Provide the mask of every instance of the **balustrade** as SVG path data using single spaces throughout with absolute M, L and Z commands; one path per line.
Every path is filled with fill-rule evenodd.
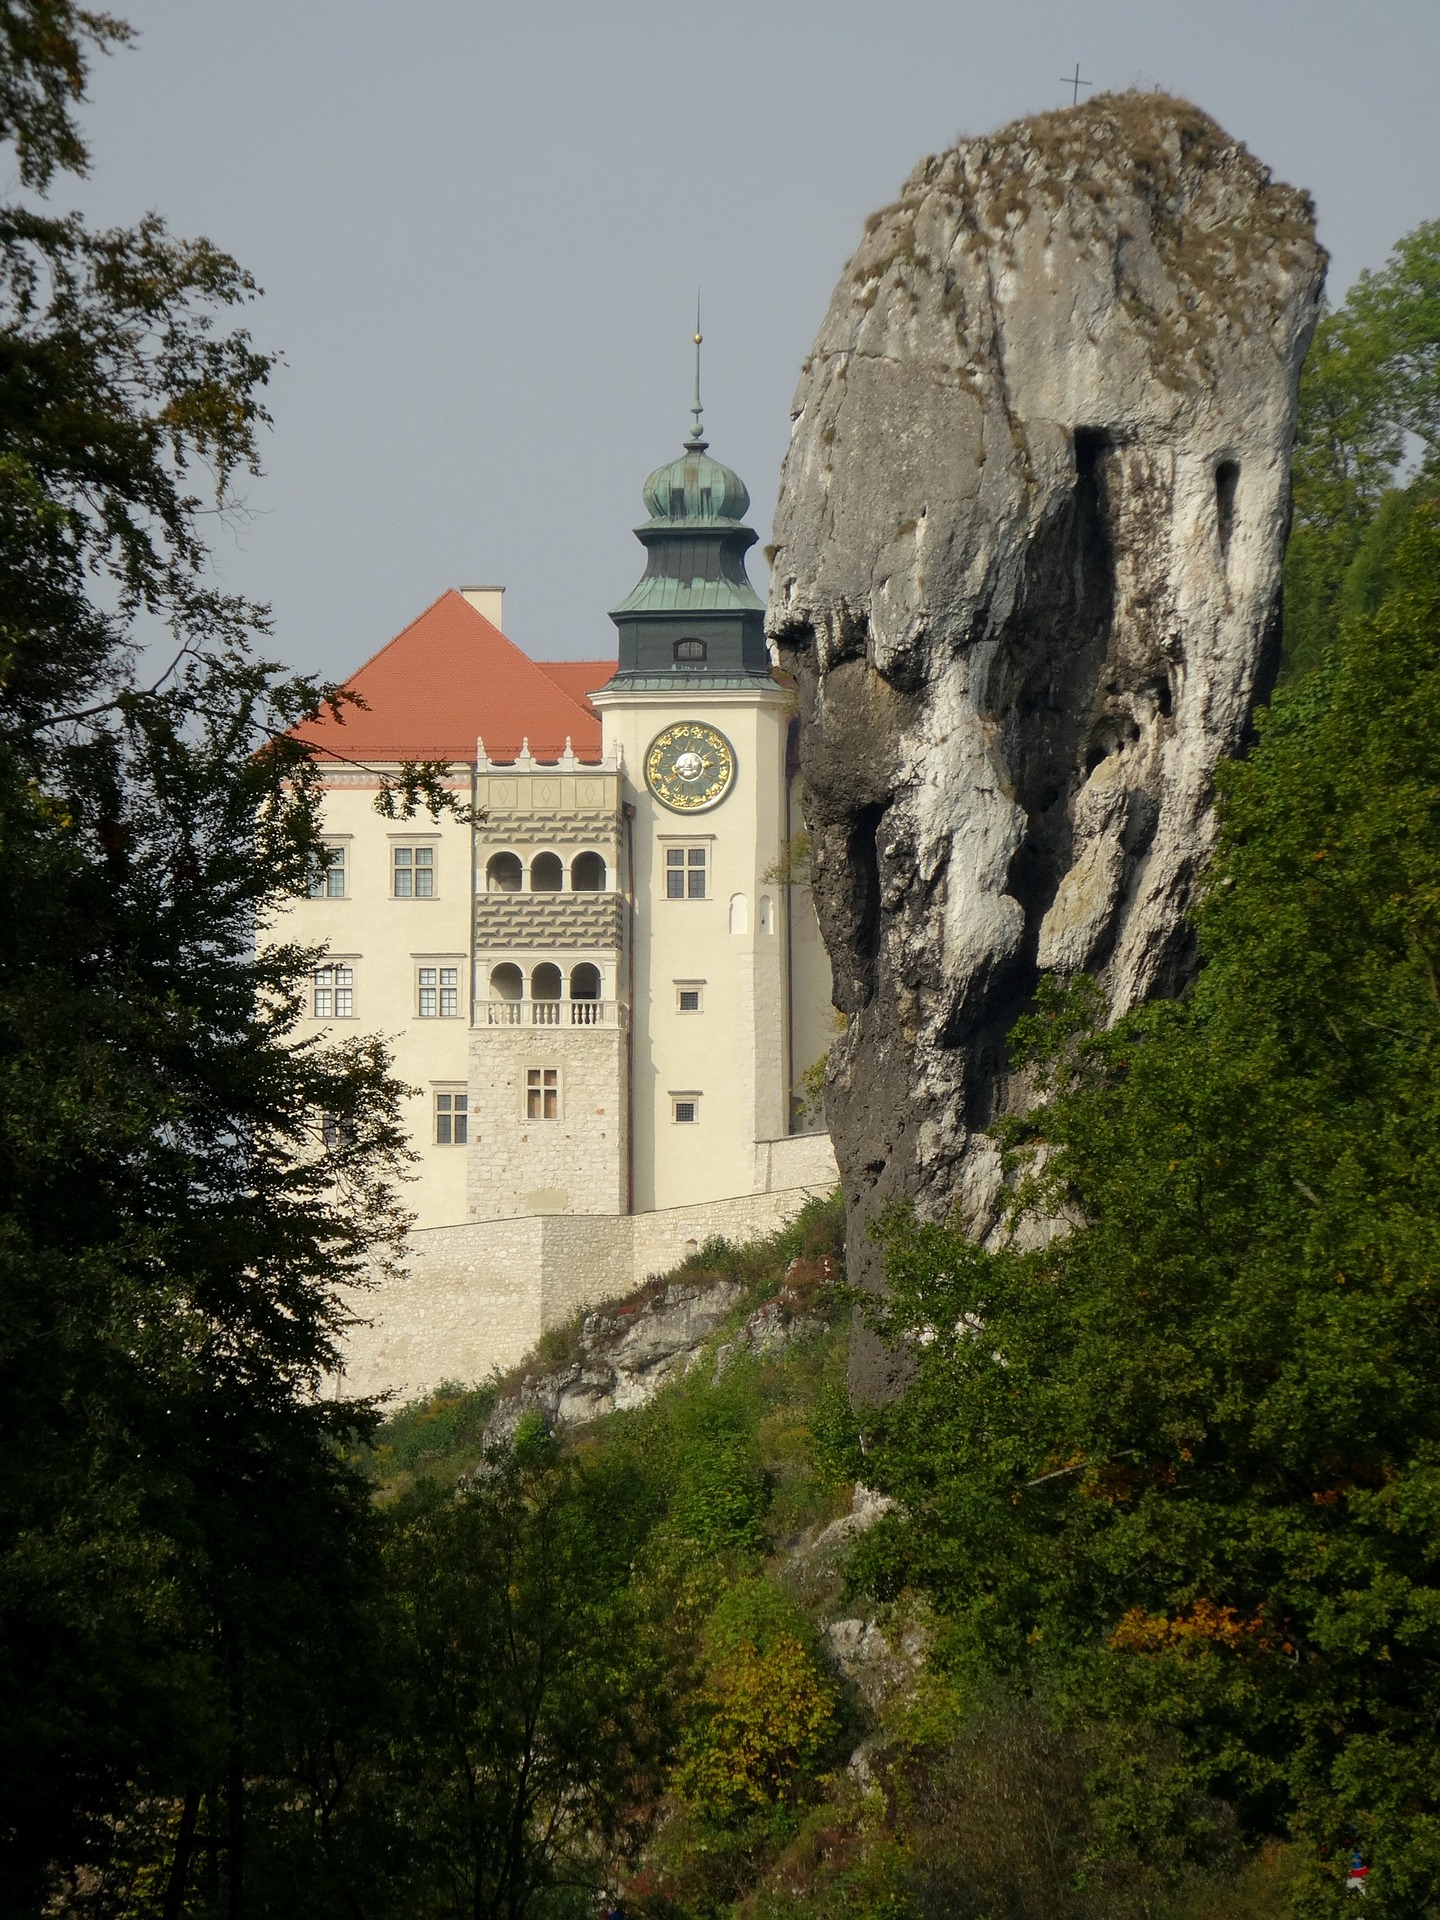
M 583 1000 L 529 1000 L 511 1001 L 493 1000 L 480 1003 L 478 1024 L 487 1027 L 624 1027 L 625 1013 L 622 1003 L 596 999 Z

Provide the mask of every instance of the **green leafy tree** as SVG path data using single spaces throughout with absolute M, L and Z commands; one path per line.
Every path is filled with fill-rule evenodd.
M 874 1416 L 865 1470 L 902 1503 L 861 1545 L 865 1575 L 884 1592 L 909 1583 L 928 1589 L 944 1615 L 951 1659 L 1055 1689 L 1079 1708 L 1170 1735 L 1176 1756 L 1171 1812 L 1194 1784 L 1229 1798 L 1251 1832 L 1288 1829 L 1313 1844 L 1309 1898 L 1338 1897 L 1345 1859 L 1359 1846 L 1385 1914 L 1428 1913 L 1440 1868 L 1440 1371 L 1440 567 L 1440 508 L 1417 508 L 1383 607 L 1351 623 L 1329 661 L 1263 716 L 1255 755 L 1221 774 L 1221 849 L 1200 921 L 1204 966 L 1188 1002 L 1147 1007 L 1107 1033 L 1085 988 L 1051 996 L 1020 1038 L 1051 1097 L 1017 1138 L 1017 1215 L 1074 1221 L 1072 1232 L 987 1253 L 946 1228 L 892 1224 L 888 1332 L 916 1340 L 917 1382 L 896 1407 Z M 1134 1818 L 1164 1826 L 1152 1781 Z
M 1440 471 L 1440 222 L 1427 222 L 1398 242 L 1383 270 L 1361 274 L 1340 308 L 1322 317 L 1303 373 L 1294 464 L 1294 523 L 1285 574 L 1285 656 L 1287 671 L 1298 675 L 1315 666 L 1333 636 L 1337 617 L 1375 609 L 1386 588 L 1391 564 L 1414 504 L 1432 492 Z M 1396 483 L 1407 456 L 1419 448 L 1419 476 L 1404 489 Z
M 779 1588 L 761 1579 L 737 1584 L 723 1595 L 707 1623 L 704 1638 L 706 1677 L 698 1692 L 677 1779 L 681 1794 L 705 1820 L 731 1825 L 774 1810 L 794 1811 L 813 1781 L 838 1729 L 837 1689 L 819 1658 L 812 1624 L 797 1603 Z
M 654 1519 L 653 1493 L 624 1461 L 566 1458 L 544 1434 L 520 1435 L 514 1447 L 491 1447 L 475 1477 L 454 1493 L 426 1485 L 414 1490 L 391 1516 L 386 1557 L 389 1600 L 380 1711 L 347 1755 L 328 1740 L 312 1755 L 309 1818 L 329 1822 L 343 1900 L 332 1908 L 355 1916 L 464 1916 L 466 1920 L 519 1920 L 524 1914 L 581 1911 L 618 1865 L 635 1858 L 658 1797 L 676 1734 L 663 1621 L 631 1571 Z
M 77 217 L 0 206 L 0 1414 L 8 1440 L 0 1470 L 0 1908 L 29 1913 L 55 1879 L 82 1871 L 103 1907 L 157 1830 L 163 1855 L 148 1867 L 168 1916 L 179 1912 L 193 1848 L 224 1864 L 225 1904 L 239 1914 L 245 1875 L 245 1783 L 267 1715 L 292 1697 L 315 1640 L 335 1633 L 366 1546 L 368 1503 L 337 1442 L 357 1413 L 315 1393 L 346 1317 L 340 1289 L 394 1247 L 404 1222 L 391 1184 L 405 1157 L 391 1077 L 377 1043 L 322 1048 L 297 1034 L 311 954 L 269 941 L 268 920 L 321 860 L 316 775 L 288 730 L 335 696 L 255 655 L 264 611 L 216 591 L 207 578 L 202 518 L 255 461 L 269 361 L 234 320 L 256 291 L 241 267 L 208 243 L 175 240 L 153 216 L 133 230 L 90 232 Z M 90 55 L 127 37 L 121 24 L 56 0 L 15 0 L 0 12 L 0 128 L 29 187 L 88 161 L 72 117 Z

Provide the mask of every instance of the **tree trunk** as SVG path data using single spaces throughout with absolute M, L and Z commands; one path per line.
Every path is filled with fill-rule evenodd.
M 191 1787 L 186 1790 L 171 1870 L 166 1889 L 161 1920 L 182 1920 L 188 1868 L 193 1848 L 201 1794 L 200 1787 Z

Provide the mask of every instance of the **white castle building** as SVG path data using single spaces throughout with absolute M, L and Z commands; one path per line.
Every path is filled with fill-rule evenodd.
M 737 475 L 707 454 L 696 391 L 695 421 L 683 454 L 645 482 L 644 577 L 614 613 L 619 659 L 533 662 L 504 633 L 502 588 L 449 590 L 347 682 L 365 704 L 305 729 L 324 772 L 328 874 L 287 916 L 286 934 L 328 949 L 314 979 L 311 1014 L 318 1028 L 382 1033 L 411 1092 L 406 1113 L 418 1158 L 410 1277 L 366 1295 L 347 1359 L 347 1383 L 358 1390 L 422 1391 L 443 1379 L 476 1379 L 521 1357 L 542 1330 L 676 1262 L 713 1232 L 741 1238 L 769 1230 L 837 1177 L 828 1139 L 805 1113 L 801 1080 L 834 1038 L 829 969 L 808 889 L 792 877 L 790 851 L 801 826 L 791 695 L 770 670 L 760 601 L 746 574 L 748 493 Z M 441 761 L 477 820 L 385 820 L 373 807 L 381 776 L 415 760 Z

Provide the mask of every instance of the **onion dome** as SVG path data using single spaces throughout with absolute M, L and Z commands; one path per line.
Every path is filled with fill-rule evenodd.
M 751 496 L 737 473 L 710 457 L 701 424 L 699 353 L 701 338 L 697 327 L 693 424 L 681 456 L 650 473 L 643 490 L 650 519 L 634 531 L 646 551 L 646 573 L 611 615 L 619 632 L 619 665 L 612 684 L 657 691 L 670 689 L 678 682 L 730 687 L 770 685 L 770 664 L 763 633 L 764 606 L 748 577 L 745 556 L 758 537 L 744 522 Z
M 688 439 L 684 455 L 655 470 L 644 483 L 643 498 L 651 517 L 650 525 L 692 523 L 741 525 L 751 503 L 748 490 L 738 475 L 708 454 L 704 440 Z

